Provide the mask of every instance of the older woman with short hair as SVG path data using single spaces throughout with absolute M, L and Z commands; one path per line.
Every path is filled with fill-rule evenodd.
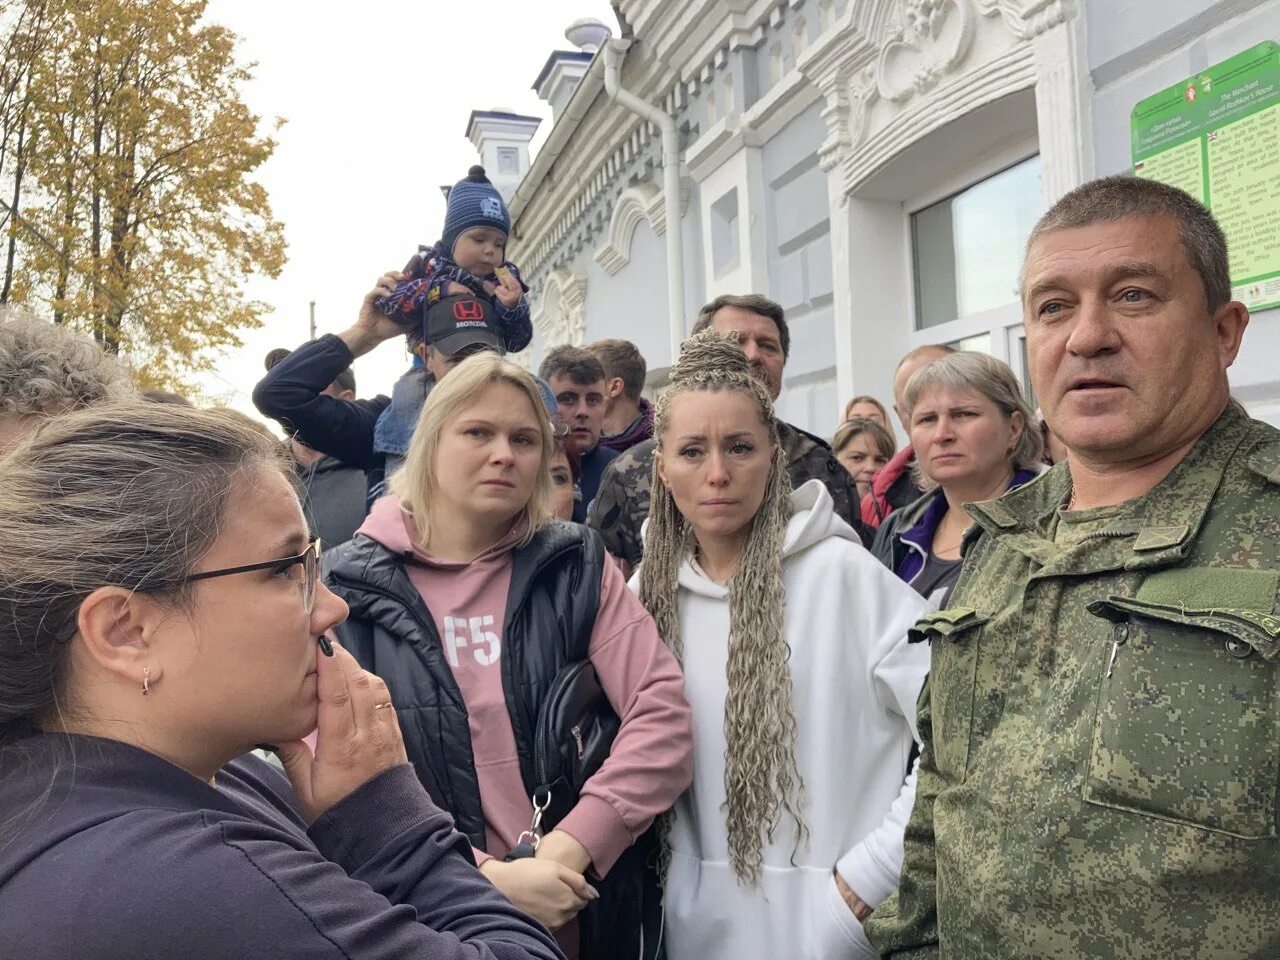
M 918 371 L 907 384 L 904 399 L 916 461 L 917 481 L 927 493 L 916 501 L 894 512 L 878 530 L 873 552 L 902 579 L 937 606 L 944 606 L 960 575 L 962 541 L 971 521 L 963 505 L 995 498 L 1034 479 L 1041 468 L 1042 440 L 1033 414 L 1010 367 L 989 355 L 966 351 L 944 355 Z

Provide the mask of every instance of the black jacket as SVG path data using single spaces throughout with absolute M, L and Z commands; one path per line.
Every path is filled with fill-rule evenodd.
M 885 493 L 885 498 L 892 512 L 916 503 L 926 492 L 916 484 L 913 466 L 909 464 Z
M 446 656 L 432 615 L 406 574 L 403 558 L 360 533 L 352 541 L 325 555 L 325 582 L 351 606 L 349 619 L 337 629 L 342 643 L 366 669 L 379 675 L 388 685 L 397 710 L 410 761 L 435 801 L 452 814 L 475 848 L 484 849 L 486 834 L 467 711 Z M 502 679 L 525 787 L 531 797 L 537 787 L 532 746 L 540 707 L 559 671 L 568 664 L 584 659 L 598 611 L 606 553 L 598 533 L 580 525 L 556 522 L 539 530 L 528 544 L 513 551 L 511 580 L 503 633 Z M 637 845 L 622 856 L 599 887 L 602 898 L 583 914 L 583 956 L 589 958 L 635 957 L 639 953 L 642 901 L 656 898 L 651 873 L 645 869 L 644 845 Z
M 322 392 L 355 361 L 351 351 L 338 336 L 328 334 L 299 346 L 274 366 L 254 388 L 252 398 L 255 406 L 263 415 L 276 420 L 308 446 L 366 472 L 371 486 L 382 480 L 385 455 L 375 450 L 374 433 L 378 418 L 391 402 L 390 397 L 379 395 L 371 400 L 347 400 L 326 395 Z
M 302 506 L 310 533 L 320 538 L 326 547 L 335 547 L 351 539 L 364 521 L 366 516 L 367 477 L 363 470 L 348 465 L 333 457 L 327 456 L 308 467 L 295 463 L 295 471 L 302 489 Z
M 337 629 L 341 641 L 365 669 L 377 674 L 387 683 L 400 720 L 410 760 L 433 798 L 452 815 L 477 849 L 485 846 L 485 826 L 472 751 L 468 715 L 432 615 L 408 577 L 401 557 L 362 533 L 342 547 L 325 554 L 326 584 L 351 607 L 348 620 Z M 570 660 L 568 650 L 586 650 L 598 610 L 605 553 L 598 536 L 579 525 L 555 523 L 541 529 L 528 544 L 513 551 L 511 582 L 503 632 L 502 679 L 524 780 L 530 797 L 536 787 L 530 746 L 538 710 L 553 679 Z
M 895 576 L 909 548 L 901 542 L 900 535 L 913 527 L 932 501 L 936 490 L 922 494 L 914 500 L 903 506 L 895 508 L 876 530 L 874 540 L 870 550 Z

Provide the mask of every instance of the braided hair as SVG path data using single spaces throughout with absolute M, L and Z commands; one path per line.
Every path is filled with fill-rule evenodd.
M 741 392 L 754 400 L 761 420 L 773 441 L 772 466 L 764 498 L 753 520 L 743 553 L 728 584 L 730 632 L 724 724 L 726 817 L 730 861 L 739 884 L 758 886 L 763 864 L 764 836 L 772 843 L 784 811 L 795 824 L 794 854 L 809 833 L 800 812 L 804 802 L 804 786 L 794 757 L 797 735 L 788 647 L 783 629 L 784 592 L 781 573 L 783 538 L 790 515 L 791 484 L 785 467 L 772 401 L 764 386 L 751 375 L 750 366 L 735 334 L 725 336 L 708 329 L 686 340 L 671 374 L 671 387 L 657 400 L 654 432 L 661 445 L 677 398 L 694 392 Z M 683 639 L 680 633 L 678 571 L 697 545 L 692 529 L 659 474 L 655 457 L 644 559 L 640 569 L 639 596 L 675 657 L 683 663 Z M 657 824 L 665 856 L 672 813 Z

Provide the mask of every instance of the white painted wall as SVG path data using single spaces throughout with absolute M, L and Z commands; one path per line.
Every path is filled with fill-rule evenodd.
M 830 436 L 846 398 L 866 392 L 890 403 L 892 372 L 904 352 L 923 343 L 955 340 L 990 329 L 994 351 L 1018 369 L 1016 305 L 920 332 L 915 330 L 908 214 L 1036 152 L 1041 154 L 1045 205 L 1085 178 L 1129 169 L 1129 111 L 1149 94 L 1264 39 L 1280 39 L 1280 0 L 1082 0 L 1083 18 L 1019 42 L 996 14 L 975 19 L 973 44 L 936 85 L 895 104 L 882 98 L 870 104 L 864 127 L 837 151 L 832 130 L 859 122 L 848 95 L 863 78 L 842 75 L 837 85 L 822 86 L 822 65 L 794 49 L 796 19 L 808 20 L 807 41 L 816 53 L 836 35 L 818 31 L 821 2 L 789 5 L 756 49 L 730 56 L 720 73 L 711 73 L 688 113 L 695 122 L 690 199 L 682 222 L 686 249 L 685 330 L 690 329 L 699 306 L 719 293 L 762 292 L 783 304 L 793 333 L 780 412 L 786 419 L 818 435 Z M 585 280 L 585 341 L 622 336 L 638 344 L 657 380 L 671 363 L 664 312 L 665 242 L 645 221 L 637 227 L 627 252 L 630 262 L 611 275 L 594 261 L 594 250 L 579 250 L 568 267 Z M 1255 317 L 1232 377 L 1234 389 L 1256 414 L 1280 424 L 1280 310 Z M 775 42 L 823 94 L 782 127 L 775 123 L 741 134 L 741 111 L 767 106 L 774 78 L 769 59 Z M 711 239 L 713 209 L 721 197 L 737 190 L 737 262 L 717 275 Z M 749 71 L 751 82 L 734 84 L 743 99 L 726 118 L 725 75 Z M 714 116 L 701 113 L 712 90 L 718 99 Z M 998 99 L 982 105 L 981 93 L 998 88 Z M 844 0 L 837 0 L 828 16 L 847 10 Z M 854 0 L 854 15 L 870 0 Z
M 778 405 L 782 418 L 820 436 L 830 437 L 838 423 L 840 406 L 836 377 L 832 261 L 826 176 L 817 163 L 817 149 L 825 135 L 820 106 L 815 104 L 787 125 L 760 150 L 765 203 L 763 246 L 766 252 L 766 294 L 784 306 L 791 334 L 791 353 L 785 369 L 785 388 Z
M 1097 87 L 1093 103 L 1096 168 L 1099 175 L 1127 172 L 1131 167 L 1130 114 L 1138 101 L 1265 40 L 1280 40 L 1280 2 L 1270 0 L 1089 0 L 1089 62 Z M 1242 354 L 1230 373 L 1234 393 L 1259 417 L 1280 427 L 1280 309 L 1255 314 L 1246 334 Z
M 630 244 L 630 262 L 612 277 L 592 259 L 587 273 L 586 342 L 608 338 L 623 338 L 634 342 L 650 365 L 657 368 L 668 364 L 670 334 L 667 319 L 667 279 L 665 239 L 657 237 L 648 222 L 640 222 Z

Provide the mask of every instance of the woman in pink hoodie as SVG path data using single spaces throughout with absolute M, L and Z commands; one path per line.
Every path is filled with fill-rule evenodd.
M 432 796 L 469 836 L 480 868 L 514 903 L 553 930 L 570 957 L 655 956 L 662 919 L 646 832 L 657 815 L 668 809 L 691 781 L 692 730 L 681 671 L 592 529 L 554 519 L 551 512 L 552 429 L 533 377 L 492 353 L 469 358 L 431 391 L 403 466 L 354 539 L 326 556 L 326 582 L 352 609 L 338 636 L 364 667 L 387 681 L 411 761 Z

